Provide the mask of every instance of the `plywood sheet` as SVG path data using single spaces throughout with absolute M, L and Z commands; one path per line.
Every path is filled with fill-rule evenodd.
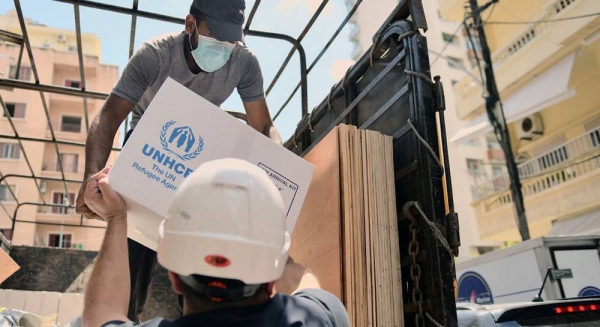
M 0 249 L 0 284 L 1 284 L 12 275 L 20 268 L 18 265 L 4 250 Z
M 403 326 L 403 312 L 399 244 L 395 197 L 392 138 L 373 131 L 366 131 L 342 124 L 323 139 L 305 158 L 316 166 L 312 184 L 292 238 L 291 255 L 299 262 L 310 268 L 320 280 L 324 289 L 331 291 L 344 301 L 352 326 Z
M 291 257 L 300 264 L 310 268 L 319 279 L 322 288 L 342 299 L 340 235 L 341 220 L 340 207 L 339 143 L 337 128 L 335 128 L 308 153 L 303 158 L 316 166 L 309 190 L 292 235 L 292 242 L 290 252 Z

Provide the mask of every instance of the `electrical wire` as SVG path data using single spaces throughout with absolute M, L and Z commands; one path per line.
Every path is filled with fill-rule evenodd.
M 483 70 L 479 57 L 478 53 L 480 52 L 475 45 L 470 31 L 470 27 L 465 24 L 465 28 L 468 42 L 471 44 L 471 47 L 473 51 L 474 56 L 476 60 L 476 64 L 481 77 L 481 81 L 485 84 L 486 79 Z
M 496 2 L 494 2 L 490 11 L 488 15 L 483 24 L 485 25 L 490 19 L 493 13 L 495 8 L 496 8 Z
M 544 20 L 532 21 L 498 21 L 486 22 L 483 24 L 495 25 L 528 24 L 544 23 L 551 22 L 556 22 L 565 21 L 584 18 L 600 15 L 600 12 L 596 12 L 598 13 L 593 13 L 584 15 L 567 17 L 561 18 Z
M 469 19 L 472 15 L 472 13 L 467 15 L 463 21 L 459 24 L 458 25 L 456 29 L 453 33 L 450 38 L 450 40 L 454 40 L 453 39 L 464 25 L 466 29 L 467 28 L 465 23 L 467 19 Z M 432 67 L 443 54 L 447 48 L 451 43 L 452 42 L 444 42 L 446 43 L 430 64 Z M 486 20 L 486 21 L 489 20 L 493 12 L 495 7 L 498 0 L 493 0 L 484 6 L 487 6 L 492 5 L 492 8 Z

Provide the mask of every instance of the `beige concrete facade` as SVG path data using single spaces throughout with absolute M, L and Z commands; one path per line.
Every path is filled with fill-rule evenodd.
M 523 22 L 519 24 L 487 24 L 485 29 L 493 60 L 495 73 L 521 178 L 530 233 L 532 238 L 549 235 L 600 233 L 600 135 L 600 21 L 600 17 L 588 14 L 600 12 L 600 2 L 593 0 L 534 0 L 530 1 L 506 0 L 499 2 L 489 18 L 489 10 L 482 14 L 489 22 Z M 480 237 L 490 241 L 521 241 L 517 228 L 513 202 L 508 188 L 509 180 L 505 173 L 478 183 L 473 189 L 473 206 L 476 210 Z M 457 142 L 466 142 L 491 129 L 485 122 L 482 88 L 467 75 L 454 86 L 459 118 L 469 124 L 455 135 Z M 463 0 L 439 0 L 441 17 L 458 21 L 464 18 Z M 577 225 L 587 227 L 578 229 Z
M 0 94 L 9 111 L 19 136 L 40 139 L 85 143 L 87 131 L 83 99 L 78 97 L 46 93 L 41 96 L 40 92 L 18 89 L 1 89 Z M 78 180 L 83 178 L 85 157 L 84 147 L 31 141 L 22 141 L 25 152 L 20 150 L 17 140 L 0 137 L 0 172 L 4 175 L 32 175 L 61 179 Z M 41 224 L 17 223 L 12 239 L 14 245 L 65 246 L 88 250 L 99 250 L 104 233 L 103 229 L 44 225 L 43 223 L 81 224 L 81 217 L 75 214 L 73 209 L 27 205 L 22 205 L 17 212 L 17 219 Z M 40 83 L 79 88 L 81 79 L 74 31 L 60 30 L 27 21 L 27 27 Z M 7 235 L 11 227 L 11 220 L 18 203 L 68 204 L 74 200 L 79 188 L 80 183 L 65 183 L 58 181 L 38 181 L 40 191 L 32 179 L 8 177 L 2 185 L 3 206 L 6 210 L 0 210 L 0 227 Z M 118 77 L 118 67 L 102 64 L 100 60 L 100 41 L 95 35 L 82 33 L 86 89 L 109 93 Z M 19 52 L 19 45 L 0 41 L 0 78 L 15 78 L 14 72 Z M 0 17 L 0 29 L 21 35 L 21 31 L 15 12 Z M 26 51 L 21 66 L 19 79 L 31 83 L 36 82 Z M 105 101 L 87 99 L 88 114 L 87 121 L 91 122 Z M 3 111 L 0 117 L 0 135 L 14 135 L 12 126 Z M 101 222 L 84 220 L 83 224 L 95 226 L 104 226 Z M 13 189 L 17 202 L 7 189 L 7 184 Z M 118 134 L 113 145 L 118 146 Z M 48 117 L 43 107 L 48 107 Z M 65 186 L 70 195 L 65 196 Z M 115 160 L 114 152 L 110 160 Z M 62 234 L 63 244 L 59 243 Z

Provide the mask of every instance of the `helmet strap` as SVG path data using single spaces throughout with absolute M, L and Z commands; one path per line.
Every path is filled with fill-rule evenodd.
M 254 296 L 262 284 L 231 286 L 221 281 L 217 278 L 213 281 L 209 282 L 206 284 L 198 281 L 192 274 L 188 276 L 180 276 L 181 281 L 193 289 L 198 294 L 203 295 L 216 302 L 226 302 L 239 301 Z

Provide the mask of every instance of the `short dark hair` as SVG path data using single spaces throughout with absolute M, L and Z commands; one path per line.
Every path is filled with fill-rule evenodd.
M 230 308 L 242 307 L 259 305 L 264 303 L 270 298 L 270 294 L 267 293 L 267 284 L 261 284 L 258 289 L 253 295 L 237 301 L 216 301 L 204 294 L 201 294 L 196 291 L 189 285 L 182 281 L 182 290 L 186 303 L 192 311 L 202 312 Z M 195 276 L 200 278 L 203 276 Z

